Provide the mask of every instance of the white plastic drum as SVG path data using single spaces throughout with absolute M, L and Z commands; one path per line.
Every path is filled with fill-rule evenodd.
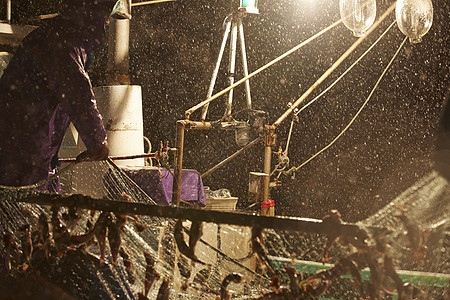
M 107 132 L 108 141 L 110 152 L 110 156 L 130 156 L 144 153 L 143 128 L 142 98 L 141 87 L 134 85 L 119 85 L 115 86 L 109 86 L 95 87 L 94 91 L 97 101 L 98 108 L 103 118 L 103 122 Z M 118 160 L 114 162 L 119 165 L 144 166 L 144 158 L 128 160 Z

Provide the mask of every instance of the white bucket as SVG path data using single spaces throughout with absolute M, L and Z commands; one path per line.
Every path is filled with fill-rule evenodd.
M 205 210 L 206 209 L 210 210 L 227 211 L 234 211 L 236 208 L 236 206 L 238 199 L 237 197 L 217 198 L 215 198 L 207 197 L 205 202 L 206 202 Z

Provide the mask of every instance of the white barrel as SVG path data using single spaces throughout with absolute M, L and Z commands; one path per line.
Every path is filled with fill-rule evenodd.
M 98 108 L 103 118 L 104 125 L 107 131 L 107 135 L 110 152 L 110 156 L 124 156 L 140 154 L 144 153 L 143 128 L 142 97 L 141 87 L 134 85 L 116 85 L 114 86 L 107 86 L 95 87 L 94 91 L 97 101 Z M 145 162 L 144 158 L 128 160 L 118 160 L 114 163 L 121 165 L 138 166 L 144 166 Z

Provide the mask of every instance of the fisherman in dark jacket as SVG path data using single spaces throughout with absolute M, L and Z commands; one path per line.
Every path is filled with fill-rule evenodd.
M 87 71 L 87 65 L 94 51 L 99 48 L 106 39 L 105 24 L 110 16 L 118 6 L 117 0 L 67 0 L 63 10 L 59 16 L 47 21 L 44 25 L 30 33 L 22 42 L 0 80 L 0 185 L 15 186 L 29 185 L 49 177 L 56 172 L 58 151 L 69 123 L 73 123 L 87 148 L 88 157 L 93 160 L 104 160 L 109 155 L 105 129 L 97 107 L 95 98 Z

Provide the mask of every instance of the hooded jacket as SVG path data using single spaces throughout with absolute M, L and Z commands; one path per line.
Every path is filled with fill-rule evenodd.
M 0 80 L 0 185 L 18 186 L 31 184 L 46 178 L 55 171 L 57 163 L 57 154 L 68 125 L 72 122 L 89 151 L 98 150 L 106 140 L 106 133 L 96 103 L 90 80 L 85 68 L 89 57 L 105 38 L 103 26 L 97 30 L 87 30 L 61 17 L 56 17 L 29 34 L 18 49 Z

